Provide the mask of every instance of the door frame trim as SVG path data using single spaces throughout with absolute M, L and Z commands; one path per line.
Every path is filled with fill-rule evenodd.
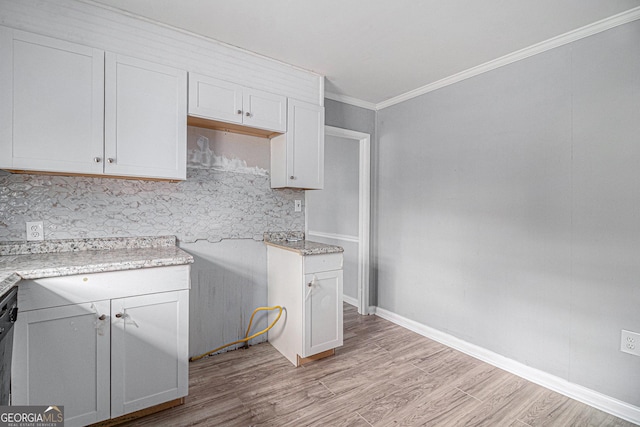
M 358 252 L 358 313 L 365 315 L 369 313 L 370 278 L 370 220 L 371 198 L 370 190 L 371 186 L 370 163 L 371 138 L 369 134 L 351 130 L 330 126 L 325 126 L 325 136 L 334 136 L 358 141 L 359 145 L 359 203 Z M 315 235 L 340 239 L 345 236 L 331 236 L 327 233 L 322 233 L 309 231 L 307 213 L 305 208 L 305 227 L 307 235 Z

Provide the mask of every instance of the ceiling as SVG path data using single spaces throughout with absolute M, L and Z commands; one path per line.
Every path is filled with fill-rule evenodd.
M 355 99 L 375 105 L 450 76 L 627 10 L 640 6 L 640 0 L 321 0 L 94 0 L 100 3 L 258 53 L 326 76 L 326 92 Z

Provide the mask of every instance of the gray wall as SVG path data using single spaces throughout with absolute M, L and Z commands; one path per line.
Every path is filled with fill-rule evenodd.
M 190 127 L 188 132 L 189 164 L 186 181 L 178 183 L 100 178 L 36 175 L 0 174 L 0 241 L 22 240 L 26 238 L 25 221 L 44 220 L 45 239 L 124 236 L 176 235 L 182 248 L 194 255 L 196 262 L 192 265 L 190 303 L 190 355 L 199 354 L 244 336 L 250 315 L 254 308 L 266 305 L 266 249 L 261 239 L 265 231 L 304 231 L 304 214 L 294 212 L 294 199 L 305 199 L 302 190 L 271 190 L 268 172 L 269 140 Z M 208 149 L 201 149 L 196 141 L 203 136 L 209 139 Z M 266 328 L 266 318 L 260 315 L 254 330 Z M 266 335 L 255 340 L 266 340 Z
M 359 141 L 328 135 L 325 138 L 325 171 L 324 190 L 306 191 L 308 239 L 344 247 L 343 258 L 343 295 L 358 300 L 358 255 L 359 243 L 350 241 L 338 239 L 331 239 L 313 235 L 313 232 L 319 232 L 359 237 Z
M 351 105 L 325 98 L 325 125 L 371 134 L 371 140 L 371 226 L 371 241 L 370 256 L 371 260 L 370 277 L 370 291 L 369 304 L 374 307 L 377 303 L 377 294 L 376 281 L 377 283 L 376 252 L 377 248 L 374 244 L 378 231 L 376 211 L 378 192 L 376 191 L 378 179 L 377 149 L 376 138 L 376 113 L 375 111 Z
M 533 367 L 640 407 L 640 358 L 620 352 L 620 329 L 640 330 L 640 22 L 634 22 L 472 78 L 377 112 L 378 127 L 375 248 L 377 269 L 378 306 Z

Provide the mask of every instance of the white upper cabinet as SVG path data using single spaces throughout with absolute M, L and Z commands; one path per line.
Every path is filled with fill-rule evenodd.
M 243 119 L 243 105 L 242 86 L 232 83 L 208 77 L 193 73 L 189 73 L 188 115 L 219 120 L 226 122 L 242 124 Z
M 103 131 L 104 51 L 24 32 L 0 27 L 0 168 L 79 173 L 102 173 L 102 164 L 93 160 L 103 158 Z
M 243 124 L 252 127 L 272 130 L 278 132 L 285 132 L 287 129 L 287 97 L 253 89 L 243 89 L 243 107 L 244 111 Z
M 133 176 L 178 179 L 186 179 L 186 120 L 187 76 L 185 71 L 125 56 L 107 52 L 105 62 L 105 174 L 120 176 Z
M 270 130 L 276 132 L 285 132 L 287 128 L 287 97 L 244 87 L 240 85 L 209 77 L 194 73 L 189 73 L 189 100 L 188 115 L 211 120 L 243 125 L 254 128 Z
M 322 189 L 324 185 L 324 107 L 296 100 L 288 99 L 288 130 L 286 134 L 271 139 L 271 188 L 283 188 Z
M 8 169 L 62 173 L 103 174 L 117 176 L 176 179 L 186 179 L 186 107 L 187 89 L 186 72 L 172 68 L 109 53 L 96 49 L 51 38 L 0 27 L 0 168 Z

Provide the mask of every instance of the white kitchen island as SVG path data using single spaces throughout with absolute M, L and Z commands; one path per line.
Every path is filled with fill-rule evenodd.
M 266 234 L 268 269 L 268 306 L 282 306 L 284 310 L 282 316 L 276 325 L 268 332 L 268 341 L 294 365 L 299 366 L 308 361 L 332 355 L 335 348 L 343 345 L 343 314 L 342 310 L 343 266 L 343 251 L 342 247 L 302 240 L 288 242 L 286 237 Z M 273 310 L 269 315 L 269 323 L 273 322 L 278 312 Z

